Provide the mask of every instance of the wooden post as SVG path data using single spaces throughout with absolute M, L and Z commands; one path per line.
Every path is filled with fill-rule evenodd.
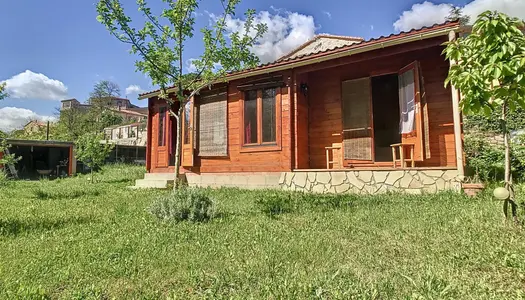
M 460 97 L 460 93 L 453 84 L 451 84 L 452 104 L 453 111 L 454 131 L 455 146 L 456 158 L 457 169 L 459 177 L 462 179 L 464 175 L 463 145 L 462 137 L 461 120 L 461 114 L 459 106 Z M 456 31 L 450 31 L 449 36 L 449 41 L 452 41 L 456 39 Z M 451 59 L 450 64 L 452 67 L 456 62 Z

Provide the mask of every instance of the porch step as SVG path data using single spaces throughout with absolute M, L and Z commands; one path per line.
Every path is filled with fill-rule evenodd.
M 173 173 L 146 173 L 144 179 L 151 180 L 174 180 L 175 178 L 175 174 Z
M 161 189 L 167 189 L 169 184 L 173 184 L 175 180 L 159 179 L 139 179 L 135 181 L 135 186 L 133 187 L 138 189 L 141 188 L 146 189 L 150 188 Z

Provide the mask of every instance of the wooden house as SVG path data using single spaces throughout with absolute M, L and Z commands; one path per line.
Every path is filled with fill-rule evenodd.
M 451 63 L 442 56 L 443 43 L 457 36 L 462 28 L 456 21 L 364 41 L 359 38 L 324 35 L 315 38 L 276 61 L 251 69 L 229 74 L 224 81 L 202 91 L 184 108 L 182 166 L 181 170 L 190 185 L 201 186 L 235 186 L 251 188 L 279 188 L 304 191 L 377 193 L 392 190 L 404 190 L 408 192 L 434 191 L 446 189 L 458 189 L 463 175 L 463 158 L 461 120 L 458 104 L 460 93 L 453 87 L 445 88 L 444 83 Z M 137 186 L 163 186 L 173 178 L 175 145 L 177 131 L 175 119 L 169 115 L 165 100 L 158 99 L 159 90 L 141 95 L 141 99 L 148 99 L 147 173 L 145 179 L 137 181 Z M 172 94 L 177 89 L 173 88 L 167 91 Z

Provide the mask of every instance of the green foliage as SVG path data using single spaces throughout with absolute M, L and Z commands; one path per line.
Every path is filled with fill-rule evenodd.
M 511 18 L 501 13 L 488 11 L 481 14 L 472 27 L 472 33 L 467 36 L 448 43 L 444 53 L 448 59 L 457 62 L 450 70 L 446 83 L 452 82 L 462 93 L 461 107 L 466 114 L 481 114 L 490 115 L 494 109 L 506 103 L 511 113 L 519 106 L 525 109 L 525 36 L 519 28 L 524 24 L 516 18 Z
M 470 16 L 464 14 L 461 7 L 453 6 L 451 6 L 449 14 L 446 19 L 448 21 L 459 21 L 460 23 L 465 25 L 469 23 L 470 19 Z
M 159 219 L 167 221 L 174 221 L 179 222 L 183 221 L 198 222 L 205 222 L 214 219 L 216 207 L 214 200 L 201 190 L 190 188 L 175 189 L 171 194 L 161 196 L 157 199 L 155 201 L 150 208 L 150 212 Z
M 3 262 L 0 277 L 0 299 L 29 299 L 44 295 L 51 299 L 520 299 L 524 297 L 521 275 L 525 273 L 525 237 L 524 232 L 502 223 L 499 203 L 491 198 L 491 189 L 474 200 L 455 193 L 416 195 L 389 194 L 370 196 L 342 195 L 344 208 L 350 203 L 350 209 L 333 208 L 328 202 L 330 196 L 305 194 L 297 199 L 298 207 L 294 212 L 281 215 L 278 221 L 268 218 L 254 201 L 269 192 L 222 188 L 202 191 L 218 201 L 221 218 L 202 224 L 187 222 L 160 222 L 147 211 L 155 199 L 170 192 L 153 190 L 132 190 L 127 188 L 136 179 L 144 177 L 144 167 L 103 166 L 96 186 L 90 185 L 84 175 L 45 182 L 13 181 L 7 187 L 0 187 L 0 256 Z M 68 198 L 62 191 L 70 189 L 91 191 L 76 198 Z M 38 188 L 52 197 L 43 201 L 33 195 Z M 517 185 L 517 195 L 524 195 L 523 186 Z M 95 190 L 100 190 L 100 195 L 91 194 Z
M 114 146 L 113 144 L 105 143 L 101 143 L 104 138 L 104 133 L 98 133 L 96 134 L 92 133 L 86 133 L 79 138 L 76 142 L 76 158 L 88 166 L 89 166 L 91 170 L 91 174 L 93 174 L 93 169 L 100 167 L 111 152 Z M 93 181 L 93 176 L 91 178 Z
M 8 95 L 5 91 L 6 84 L 4 83 L 0 83 L 0 100 L 2 100 L 8 97 Z
M 502 132 L 502 125 L 499 121 L 502 114 L 501 107 L 497 107 L 491 112 L 489 116 L 481 114 L 468 115 L 464 117 L 464 129 L 466 133 L 473 132 L 481 132 L 499 134 Z M 515 111 L 507 114 L 506 123 L 507 130 L 511 131 L 520 130 L 525 128 L 525 108 L 517 107 Z
M 7 154 L 5 153 L 8 148 L 10 148 L 10 145 L 8 144 L 6 139 L 2 139 L 1 141 L 0 139 L 0 153 L 2 153 L 2 155 L 0 159 L 0 165 L 5 165 L 16 164 L 21 158 L 22 157 L 18 157 L 13 153 Z
M 87 102 L 91 105 L 98 107 L 106 108 L 110 107 L 112 103 L 111 101 L 113 97 L 118 97 L 121 95 L 121 91 L 119 85 L 113 82 L 106 80 L 102 80 L 97 82 L 94 87 Z

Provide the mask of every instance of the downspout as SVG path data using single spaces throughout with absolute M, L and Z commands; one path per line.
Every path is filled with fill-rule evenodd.
M 460 93 L 458 89 L 451 83 L 452 106 L 453 110 L 454 134 L 455 146 L 456 158 L 456 162 L 459 179 L 462 180 L 464 179 L 464 165 L 463 152 L 464 154 L 463 145 L 462 133 L 461 120 L 461 112 L 459 106 L 460 97 Z M 449 41 L 454 41 L 456 38 L 456 32 L 452 30 L 449 34 Z M 457 63 L 450 59 L 450 67 Z

